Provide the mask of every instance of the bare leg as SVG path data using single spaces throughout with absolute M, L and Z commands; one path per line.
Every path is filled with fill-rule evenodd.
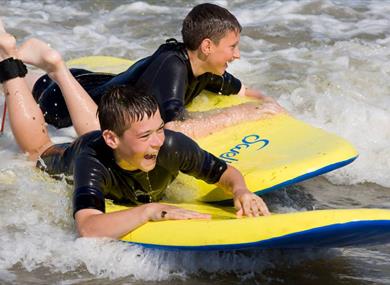
M 30 70 L 28 74 L 26 74 L 25 78 L 24 78 L 30 90 L 32 91 L 33 88 L 36 81 L 45 73 L 37 71 L 30 72 Z M 2 21 L 0 17 L 0 34 L 5 33 L 7 33 L 6 32 Z
M 81 135 L 91 131 L 101 129 L 96 115 L 97 109 L 97 105 L 73 76 L 66 66 L 59 53 L 51 48 L 45 43 L 37 39 L 31 39 L 27 41 L 19 48 L 18 55 L 21 60 L 26 63 L 31 64 L 42 69 L 47 72 L 50 77 L 58 84 L 62 92 L 72 120 L 73 125 L 78 135 Z
M 42 76 L 46 74 L 42 71 L 33 70 L 29 70 L 28 74 L 26 74 L 25 78 L 24 78 L 28 87 L 30 91 L 32 91 L 34 86 L 38 79 L 42 77 Z
M 8 111 L 12 131 L 17 142 L 22 151 L 28 153 L 30 160 L 36 160 L 52 143 L 48 135 L 46 126 L 42 112 L 36 103 L 24 79 L 19 77 L 3 82 L 4 93 L 9 112 Z M 0 32 L 0 61 L 12 57 L 16 58 L 17 56 L 16 42 L 14 37 L 4 32 Z

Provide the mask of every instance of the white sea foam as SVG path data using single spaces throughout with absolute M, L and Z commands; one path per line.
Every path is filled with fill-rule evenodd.
M 171 8 L 163 6 L 155 5 L 153 5 L 140 1 L 134 3 L 122 5 L 118 7 L 112 11 L 113 15 L 122 14 L 126 14 L 130 13 L 135 16 L 149 14 L 157 14 L 164 13 L 168 14 L 171 12 Z

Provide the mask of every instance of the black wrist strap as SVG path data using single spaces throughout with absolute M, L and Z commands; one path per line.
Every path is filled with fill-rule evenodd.
M 11 57 L 0 62 L 0 83 L 2 83 L 8 80 L 18 77 L 23 77 L 25 76 L 27 72 L 27 68 L 26 67 L 22 61 L 18 59 L 15 59 Z

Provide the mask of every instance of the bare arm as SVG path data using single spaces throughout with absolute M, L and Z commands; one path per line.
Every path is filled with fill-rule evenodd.
M 270 213 L 265 203 L 260 197 L 249 191 L 246 185 L 243 177 L 239 171 L 232 166 L 228 165 L 228 167 L 221 177 L 217 185 L 223 189 L 228 191 L 232 193 L 235 207 L 237 210 L 237 216 L 240 217 L 244 215 L 252 217 L 252 216 L 269 215 Z
M 286 110 L 281 106 L 279 104 L 275 99 L 269 96 L 264 95 L 261 91 L 249 88 L 246 88 L 243 84 L 238 94 L 240 96 L 244 96 L 257 99 L 264 103 L 264 107 L 269 111 L 267 112 L 272 113 L 274 114 L 286 112 Z
M 140 226 L 150 221 L 174 220 L 193 219 L 210 219 L 211 215 L 196 212 L 168 205 L 156 203 L 151 203 L 135 207 L 131 209 L 109 213 L 104 213 L 95 209 L 83 209 L 76 212 L 75 217 L 77 230 L 82 237 L 108 237 L 117 239 L 136 229 Z
M 270 110 L 268 105 L 261 102 L 251 102 L 233 106 L 228 108 L 199 113 L 191 113 L 190 118 L 183 121 L 173 121 L 165 124 L 165 128 L 181 132 L 194 139 L 197 139 L 206 136 L 230 126 L 243 122 L 253 121 L 262 119 L 275 113 L 272 109 Z

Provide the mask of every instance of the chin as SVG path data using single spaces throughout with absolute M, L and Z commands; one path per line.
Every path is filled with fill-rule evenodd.
M 225 73 L 226 69 L 221 70 L 223 71 L 218 71 L 212 72 L 215 74 L 221 76 Z
M 226 71 L 227 69 L 227 65 L 226 67 L 222 68 L 220 73 L 218 74 L 222 76 Z
M 145 172 L 148 172 L 154 169 L 156 165 L 156 163 L 153 163 L 153 165 L 145 165 L 141 167 L 141 170 Z

